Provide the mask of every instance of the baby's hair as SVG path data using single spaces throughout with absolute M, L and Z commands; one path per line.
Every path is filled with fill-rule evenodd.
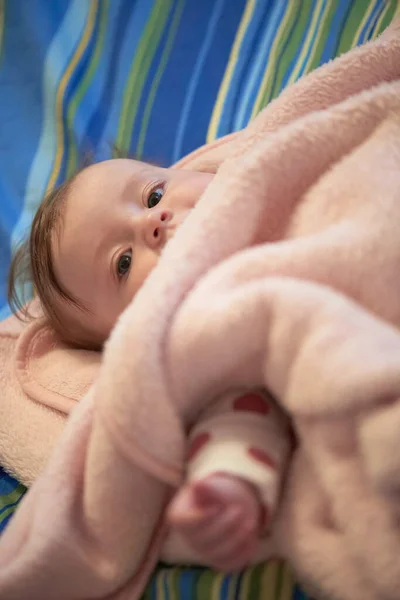
M 30 282 L 33 286 L 35 294 L 39 297 L 43 311 L 49 320 L 52 326 L 64 341 L 79 347 L 98 350 L 102 346 L 93 339 L 93 332 L 83 330 L 82 326 L 76 327 L 71 319 L 67 320 L 61 309 L 62 301 L 83 311 L 87 310 L 80 301 L 68 292 L 61 284 L 55 272 L 53 258 L 53 245 L 62 228 L 64 212 L 67 198 L 77 176 L 87 167 L 95 163 L 93 154 L 89 152 L 84 155 L 79 168 L 72 177 L 48 193 L 41 202 L 34 217 L 28 239 L 19 246 L 14 255 L 10 267 L 8 283 L 8 300 L 10 307 L 19 319 L 27 321 L 33 318 L 25 299 L 18 291 Z M 128 158 L 128 154 L 113 146 L 113 157 Z
M 18 292 L 18 283 L 23 284 L 31 282 L 36 293 L 40 298 L 43 309 L 56 331 L 64 334 L 64 327 L 57 310 L 60 298 L 76 306 L 80 306 L 78 299 L 74 298 L 59 282 L 54 269 L 52 251 L 55 236 L 61 228 L 66 199 L 76 175 L 51 191 L 45 196 L 38 209 L 33 220 L 29 237 L 26 241 L 21 244 L 15 253 L 11 263 L 8 284 L 8 302 L 14 313 L 21 319 L 30 319 L 29 305 L 25 305 L 24 299 Z

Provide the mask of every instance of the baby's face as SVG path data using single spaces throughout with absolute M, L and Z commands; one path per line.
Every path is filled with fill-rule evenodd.
M 212 178 L 211 174 L 160 168 L 128 159 L 118 159 L 103 162 L 87 168 L 75 179 L 68 196 L 62 229 L 54 249 L 54 262 L 55 272 L 62 286 L 88 310 L 84 312 L 73 306 L 65 306 L 65 311 L 77 311 L 73 316 L 74 322 L 81 323 L 83 328 L 95 331 L 99 341 L 106 339 L 117 318 L 136 293 L 158 261 L 161 251 L 194 206 Z

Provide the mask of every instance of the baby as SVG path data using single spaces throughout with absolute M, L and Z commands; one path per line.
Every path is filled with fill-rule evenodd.
M 127 159 L 115 159 L 89 166 L 44 199 L 34 219 L 29 241 L 16 255 L 10 274 L 9 297 L 11 305 L 16 306 L 15 281 L 19 266 L 28 259 L 31 279 L 47 316 L 62 339 L 80 348 L 101 349 L 120 314 L 130 302 L 156 264 L 165 246 L 196 204 L 212 178 L 212 174 L 176 169 L 165 169 Z M 243 567 L 254 558 L 258 540 L 266 533 L 277 503 L 282 475 L 290 448 L 287 423 L 264 391 L 226 395 L 204 412 L 200 422 L 190 431 L 186 481 L 168 507 L 167 517 L 173 531 L 179 534 L 194 551 L 200 561 L 218 569 L 229 570 Z

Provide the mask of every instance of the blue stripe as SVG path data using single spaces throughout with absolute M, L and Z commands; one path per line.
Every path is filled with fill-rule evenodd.
M 13 515 L 13 513 L 12 513 L 6 517 L 6 518 L 1 521 L 0 522 L 0 535 L 5 530 L 9 522 Z
M 148 99 L 154 78 L 157 72 L 167 40 L 171 24 L 173 20 L 177 5 L 178 0 L 173 0 L 163 27 L 158 45 L 155 50 L 154 55 L 146 75 L 138 105 L 137 113 L 132 128 L 129 149 L 130 155 L 140 159 L 153 161 L 159 163 L 159 157 L 157 155 L 149 155 L 142 151 L 143 156 L 137 156 L 137 145 L 142 126 L 142 122 L 146 108 Z M 162 77 L 165 78 L 165 70 Z
M 268 61 L 270 51 L 278 28 L 286 9 L 286 1 L 277 3 L 272 7 L 270 16 L 268 12 L 265 16 L 267 20 L 265 31 L 260 32 L 259 37 L 261 38 L 258 44 L 259 49 L 256 54 L 249 63 L 249 74 L 241 95 L 241 99 L 238 103 L 233 125 L 235 132 L 246 126 L 251 116 L 255 98 L 263 77 Z M 255 22 L 260 18 L 258 12 L 254 17 Z
M 341 0 L 337 5 L 337 7 L 330 24 L 330 30 L 323 49 L 320 62 L 323 63 L 329 60 L 335 54 L 337 45 L 351 7 L 351 2 L 348 0 Z
M 366 24 L 360 35 L 359 43 L 364 43 L 370 39 L 372 35 L 378 19 L 382 12 L 384 8 L 384 2 L 381 0 L 376 0 L 376 3 Z
M 241 571 L 238 575 L 236 585 L 234 591 L 234 600 L 240 600 L 243 584 L 243 578 L 245 571 Z
M 15 508 L 19 503 L 20 499 L 19 499 L 16 501 L 3 506 L 0 510 L 0 515 L 4 512 L 10 508 L 14 507 Z
M 114 140 L 110 138 L 105 143 L 101 144 L 110 115 L 110 111 L 114 104 L 116 91 L 122 87 L 118 80 L 119 68 L 122 64 L 126 64 L 123 54 L 124 41 L 128 38 L 132 41 L 132 33 L 127 32 L 131 23 L 136 23 L 134 12 L 137 3 L 130 0 L 111 0 L 108 19 L 110 24 L 108 28 L 105 48 L 110 50 L 104 56 L 103 69 L 97 70 L 96 77 L 91 87 L 90 96 L 86 100 L 82 117 L 86 117 L 87 125 L 82 124 L 82 133 L 80 137 L 81 143 L 85 144 L 87 139 L 91 142 L 89 150 L 94 152 L 97 159 L 109 158 L 111 153 L 111 147 Z M 92 104 L 94 109 L 89 111 Z M 81 149 L 85 152 L 85 146 Z
M 316 26 L 314 30 L 311 41 L 309 43 L 308 50 L 303 60 L 301 68 L 299 72 L 299 78 L 303 75 L 305 71 L 307 63 L 311 54 L 316 38 L 318 34 L 318 29 L 322 19 L 327 2 L 327 0 L 323 0 L 323 2 L 319 14 Z
M 304 593 L 298 585 L 296 585 L 293 592 L 292 600 L 310 600 L 308 596 Z
M 346 11 L 343 17 L 343 21 L 342 22 L 337 36 L 336 43 L 332 51 L 332 56 L 336 56 L 337 55 L 339 46 L 340 46 L 341 36 L 345 28 L 347 19 L 351 11 L 352 5 L 351 0 L 343 0 L 346 1 Z
M 254 11 L 243 38 L 239 54 L 233 73 L 228 92 L 226 96 L 217 131 L 217 137 L 220 137 L 232 131 L 242 128 L 236 125 L 235 121 L 242 91 L 245 87 L 245 81 L 246 75 L 251 67 L 253 53 L 255 48 L 261 44 L 265 58 L 267 60 L 267 55 L 264 48 L 264 28 L 268 23 L 270 11 L 274 9 L 273 3 L 266 5 L 257 1 Z M 283 0 L 280 1 L 280 6 L 283 7 Z M 284 0 L 286 5 L 288 0 Z
M 55 116 L 55 93 L 62 76 L 79 41 L 86 21 L 89 8 L 89 4 L 83 3 L 79 0 L 71 0 L 68 9 L 57 33 L 49 48 L 44 67 L 43 80 L 44 96 L 47 97 L 41 135 L 26 185 L 23 211 L 11 234 L 11 243 L 13 247 L 26 232 L 30 224 L 35 208 L 45 192 L 54 161 L 56 149 Z
M 6 473 L 3 468 L 0 467 L 0 497 L 4 502 L 4 497 L 7 497 L 18 488 L 19 484 L 18 481 Z M 0 515 L 10 508 L 16 508 L 20 501 L 23 496 L 23 492 L 21 489 L 21 496 L 16 502 L 4 504 L 0 510 Z M 14 509 L 8 516 L 0 519 L 0 534 L 6 527 L 14 512 Z
M 226 574 L 222 579 L 220 589 L 220 596 L 221 598 L 225 598 L 227 597 L 232 580 L 235 576 L 236 575 Z
M 273 94 L 276 82 L 277 75 L 279 70 L 280 62 L 290 42 L 293 31 L 300 11 L 303 5 L 298 4 L 297 11 L 286 36 L 286 40 L 282 46 L 276 62 L 276 68 L 273 77 L 271 88 L 271 94 Z M 292 64 L 292 69 L 289 68 L 288 71 L 292 72 L 295 67 L 295 60 Z M 307 23 L 306 30 L 309 28 L 310 18 Z M 282 85 L 284 86 L 286 84 L 286 80 Z M 306 33 L 302 39 L 304 40 Z M 268 101 L 271 99 L 269 97 Z
M 8 495 L 17 489 L 18 486 L 20 485 L 17 480 L 12 477 L 0 466 L 0 496 Z
M 63 101 L 63 128 L 66 133 L 70 124 L 67 122 L 68 108 L 89 66 L 90 62 L 96 43 L 99 27 L 100 16 L 101 12 L 98 9 L 96 16 L 94 27 L 90 40 L 72 74 L 65 91 L 65 95 Z M 57 186 L 66 179 L 68 163 L 70 158 L 70 136 L 65 134 L 64 143 L 64 150 L 60 170 L 56 184 Z M 78 118 L 78 123 L 71 123 L 75 138 L 79 130 L 80 123 Z
M 199 573 L 197 569 L 189 569 L 181 572 L 178 582 L 179 596 L 182 600 L 187 598 L 188 599 L 197 596 L 196 591 L 196 587 L 198 579 Z
M 373 19 L 376 8 L 376 4 L 375 4 L 373 9 L 370 14 L 361 31 L 358 38 L 357 43 L 362 43 L 365 38 L 368 29 L 370 24 Z
M 311 24 L 313 12 L 315 11 L 316 0 L 313 0 L 313 4 L 312 8 L 309 12 L 308 16 L 301 39 L 299 45 L 299 50 L 298 54 L 300 54 L 305 42 L 309 28 Z M 292 75 L 297 65 L 298 57 L 299 56 L 295 56 L 291 62 L 286 72 L 282 82 L 282 86 L 285 87 Z M 304 0 L 301 0 L 301 6 L 299 6 L 296 15 L 296 20 L 304 6 Z M 288 36 L 283 49 L 284 50 L 287 48 L 293 28 L 292 28 Z M 271 86 L 272 91 L 275 86 Z
M 109 63 L 110 73 L 113 68 L 115 72 L 112 82 L 113 88 L 112 92 L 113 96 L 112 101 L 105 125 L 100 133 L 99 144 L 101 148 L 108 146 L 114 142 L 116 137 L 123 101 L 123 96 L 136 50 L 140 41 L 142 33 L 150 16 L 153 6 L 153 2 L 146 0 L 137 0 L 129 17 L 127 12 L 125 13 L 129 19 L 125 30 L 122 29 L 122 18 L 119 22 L 119 34 L 124 36 L 119 47 L 119 41 L 115 42 L 118 47 L 114 52 L 119 53 L 119 61 L 115 64 Z M 128 6 L 131 0 L 124 0 L 125 4 L 121 10 L 128 11 Z M 89 127 L 95 127 L 94 119 Z
M 219 22 L 225 2 L 225 0 L 217 0 L 212 10 L 203 43 L 200 47 L 197 59 L 193 71 L 192 75 L 189 81 L 188 90 L 183 105 L 180 118 L 178 124 L 173 151 L 172 162 L 176 162 L 183 155 L 182 148 L 184 135 L 188 124 L 191 107 L 198 88 L 201 74 L 204 68 L 205 61 L 210 51 L 211 45 L 216 32 L 217 26 Z
M 204 41 L 210 16 L 216 0 L 204 0 L 195 4 L 194 0 L 189 0 L 186 4 L 172 50 L 154 102 L 143 151 L 143 155 L 167 166 L 172 163 L 177 125 L 181 116 L 181 109 L 185 100 L 188 86 L 198 54 L 198 49 Z M 225 5 L 224 16 L 219 25 L 218 34 L 213 38 L 210 51 L 206 57 L 196 93 L 191 106 L 189 116 L 190 127 L 186 128 L 180 151 L 184 154 L 205 143 L 210 117 L 243 11 L 244 0 L 229 0 L 229 11 Z
M 166 569 L 165 568 L 162 572 L 162 582 L 164 591 L 165 599 L 165 600 L 169 600 L 170 599 L 169 588 L 167 578 L 168 574 L 168 570 Z
M 0 319 L 9 315 L 5 297 L 5 287 L 11 255 L 10 240 L 11 232 L 17 223 L 23 208 L 26 179 L 30 170 L 35 150 L 34 142 L 40 134 L 42 116 L 41 111 L 41 81 L 44 62 L 48 45 L 57 30 L 58 22 L 64 18 L 66 8 L 65 4 L 51 5 L 50 19 L 42 21 L 39 12 L 41 4 L 40 0 L 31 0 L 30 11 L 26 11 L 21 2 L 8 2 L 6 6 L 1 64 L 0 69 L 0 110 L 1 118 L 0 141 L 0 159 L 1 163 L 0 182 Z M 28 34 L 32 31 L 41 33 L 34 36 Z

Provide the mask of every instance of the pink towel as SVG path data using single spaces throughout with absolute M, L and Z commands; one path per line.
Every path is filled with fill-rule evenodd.
M 33 423 L 38 434 L 41 422 L 54 427 L 54 408 L 65 412 L 77 404 L 50 458 L 0 541 L 0 597 L 6 599 L 137 599 L 160 553 L 164 532 L 162 510 L 184 474 L 185 432 L 207 401 L 233 386 L 267 386 L 290 416 L 298 439 L 272 538 L 277 554 L 291 561 L 303 582 L 317 595 L 345 600 L 396 600 L 400 586 L 400 539 L 399 532 L 400 455 L 398 448 L 400 379 L 399 286 L 400 238 L 398 234 L 400 178 L 400 24 L 398 20 L 377 40 L 325 66 L 287 90 L 242 132 L 198 151 L 177 166 L 219 171 L 196 207 L 167 248 L 155 270 L 120 319 L 108 343 L 100 370 L 97 356 L 87 355 L 86 372 L 71 385 L 70 369 L 59 365 L 69 351 L 59 346 L 43 323 L 31 325 L 18 340 L 15 376 L 9 374 L 9 383 L 21 385 L 34 408 L 52 407 Z M 30 423 L 9 421 L 10 441 L 15 447 Z M 17 466 L 6 443 L 3 452 L 15 473 L 30 472 L 27 453 Z M 41 443 L 35 472 L 41 470 L 52 443 Z M 98 379 L 78 405 L 80 394 L 98 370 Z M 54 385 L 54 372 L 65 387 L 60 393 Z M 48 351 L 57 352 L 49 364 Z

